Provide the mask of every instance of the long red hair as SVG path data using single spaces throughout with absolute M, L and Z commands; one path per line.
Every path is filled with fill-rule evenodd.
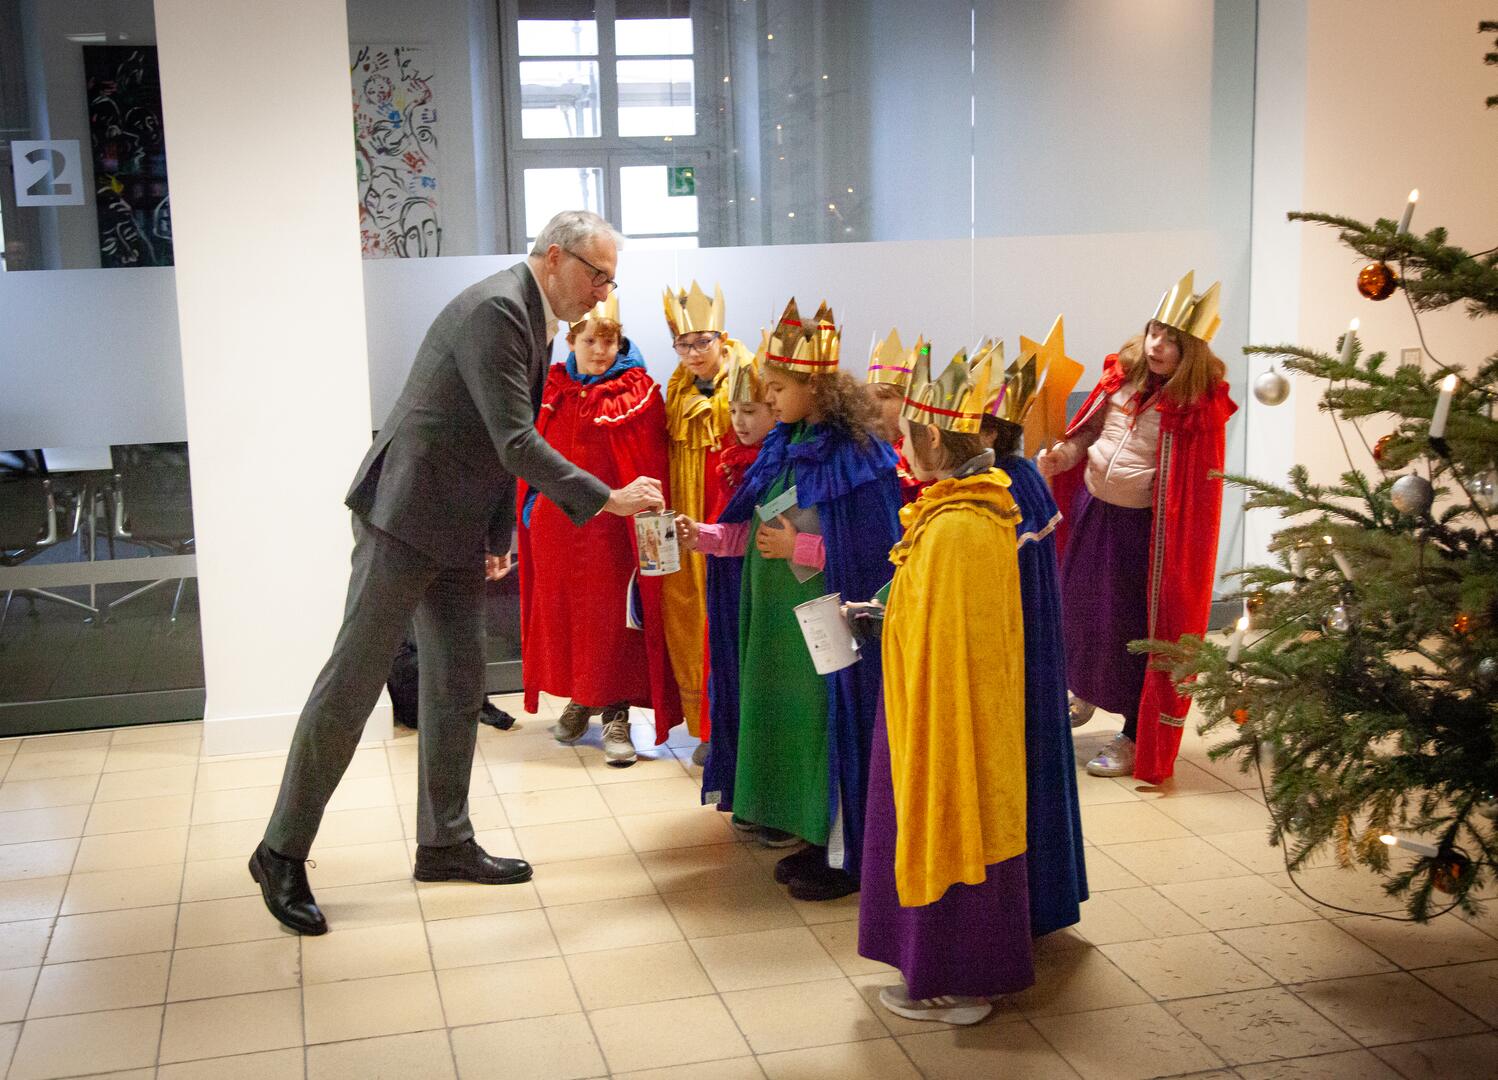
M 1226 376 L 1226 365 L 1211 349 L 1207 342 L 1162 323 L 1158 323 L 1180 350 L 1180 360 L 1174 372 L 1166 382 L 1163 391 L 1166 398 L 1176 405 L 1191 405 L 1198 401 Z M 1145 339 L 1155 321 L 1151 320 L 1142 332 L 1129 339 L 1118 351 L 1127 382 L 1142 390 L 1150 373 L 1144 350 Z

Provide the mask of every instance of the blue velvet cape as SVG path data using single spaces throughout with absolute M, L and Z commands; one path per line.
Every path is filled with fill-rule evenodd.
M 807 440 L 791 445 L 792 425 L 778 424 L 766 437 L 758 457 L 718 520 L 724 523 L 747 522 L 765 493 L 787 466 L 793 466 L 798 505 L 817 509 L 826 555 L 825 572 L 828 591 L 840 593 L 844 602 L 867 601 L 892 578 L 893 568 L 887 555 L 900 536 L 897 455 L 888 444 L 872 436 L 862 446 L 832 427 L 815 427 Z M 862 854 L 866 791 L 873 724 L 883 679 L 877 642 L 860 643 L 860 661 L 828 677 L 829 821 L 841 824 L 841 835 L 829 838 L 829 852 L 842 848 L 841 867 L 857 877 Z M 703 782 L 704 799 L 717 794 L 720 809 L 731 810 L 738 732 L 737 640 L 742 560 L 709 559 L 708 607 L 711 660 L 711 751 Z M 743 693 L 774 693 L 774 687 L 742 687 Z
M 1079 904 L 1088 898 L 1074 753 L 1069 719 L 1061 620 L 1061 598 L 1053 531 L 1061 516 L 1046 483 L 1031 462 L 1017 455 L 1003 458 L 996 463 L 1011 479 L 1010 492 L 1021 510 L 1022 520 L 1017 529 L 1025 656 L 1027 796 L 1027 862 L 1032 936 L 1040 936 L 1079 922 Z

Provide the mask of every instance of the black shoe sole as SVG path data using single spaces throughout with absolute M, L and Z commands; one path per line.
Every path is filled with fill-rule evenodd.
M 808 902 L 824 902 L 839 899 L 860 892 L 860 881 L 843 871 L 834 869 L 822 864 L 807 872 L 796 873 L 788 883 L 788 892 L 792 898 Z
M 824 861 L 825 853 L 814 847 L 808 847 L 784 857 L 776 863 L 773 873 L 774 880 L 779 884 L 788 885 L 800 875 L 803 864 L 814 867 Z
M 252 854 L 248 866 L 250 874 L 259 888 L 267 910 L 279 923 L 298 934 L 306 936 L 320 936 L 326 934 L 329 928 L 325 922 L 319 926 L 301 926 L 289 920 L 272 905 L 256 861 Z
M 529 868 L 521 875 L 499 878 L 476 876 L 460 870 L 452 871 L 439 871 L 416 869 L 413 873 L 414 880 L 431 883 L 455 881 L 486 885 L 505 885 L 525 883 L 531 880 L 534 874 L 533 868 Z

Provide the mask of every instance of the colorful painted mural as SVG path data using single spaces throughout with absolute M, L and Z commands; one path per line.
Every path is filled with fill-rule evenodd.
M 106 268 L 173 265 L 174 258 L 158 63 L 155 46 L 83 46 L 83 52 L 100 242 L 100 265 Z
M 422 48 L 407 46 L 358 46 L 351 67 L 358 180 L 361 246 L 365 258 L 438 256 L 441 252 L 437 165 L 437 111 L 432 90 L 433 74 L 424 62 Z

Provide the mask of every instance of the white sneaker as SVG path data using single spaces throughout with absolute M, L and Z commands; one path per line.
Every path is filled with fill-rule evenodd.
M 931 1021 L 957 1025 L 969 1025 L 981 1021 L 991 1013 L 993 1006 L 987 998 L 951 995 L 917 1000 L 911 999 L 903 984 L 882 988 L 879 995 L 880 1003 L 894 1014 L 916 1021 Z
M 606 710 L 603 715 L 603 729 L 602 744 L 607 764 L 616 767 L 628 767 L 636 762 L 636 752 L 630 733 L 629 710 L 627 706 L 622 708 L 613 708 Z
M 1086 765 L 1086 770 L 1090 775 L 1102 777 L 1115 777 L 1132 775 L 1135 762 L 1135 743 L 1120 732 L 1101 748 L 1097 754 Z
M 1098 707 L 1073 695 L 1069 695 L 1069 707 L 1070 727 L 1075 728 L 1083 726 L 1091 720 Z

